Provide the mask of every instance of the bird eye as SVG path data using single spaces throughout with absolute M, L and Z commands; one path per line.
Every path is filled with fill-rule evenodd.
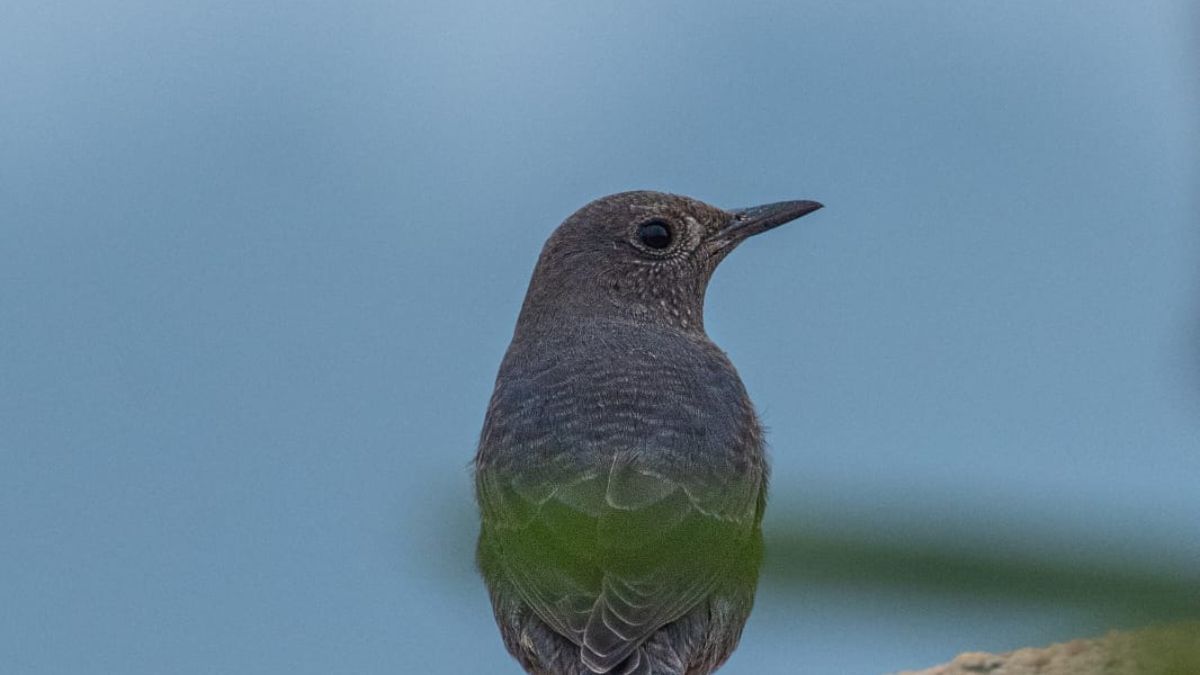
M 638 231 L 638 236 L 641 242 L 646 246 L 653 249 L 665 249 L 672 243 L 672 233 L 666 222 L 659 220 L 652 220 L 640 225 Z

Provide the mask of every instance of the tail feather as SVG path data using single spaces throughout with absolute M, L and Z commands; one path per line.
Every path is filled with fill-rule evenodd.
M 653 657 L 644 644 L 635 649 L 628 657 L 613 668 L 606 670 L 596 670 L 593 666 L 588 666 L 588 671 L 600 675 L 684 675 L 684 666 L 677 653 L 672 649 L 655 649 Z
M 631 655 L 614 671 L 615 675 L 654 675 L 650 665 L 650 661 L 646 656 L 643 648 L 639 648 Z

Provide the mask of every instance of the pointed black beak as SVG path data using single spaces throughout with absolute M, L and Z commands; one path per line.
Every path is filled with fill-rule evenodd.
M 764 232 L 813 212 L 824 206 L 816 201 L 801 200 L 772 203 L 748 208 L 730 210 L 731 219 L 727 225 L 717 232 L 714 238 L 729 243 L 734 243 L 750 236 Z

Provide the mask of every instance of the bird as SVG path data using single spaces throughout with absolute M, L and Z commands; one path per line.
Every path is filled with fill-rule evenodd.
M 703 317 L 705 291 L 717 265 L 744 240 L 822 208 L 809 199 L 728 211 L 682 195 L 633 190 L 595 199 L 567 218 L 548 238 L 538 259 L 486 411 L 473 466 L 480 521 L 477 561 L 506 650 L 531 675 L 703 675 L 719 669 L 736 648 L 753 604 L 762 554 L 761 528 L 768 482 L 763 429 L 744 386 L 729 358 L 706 334 Z

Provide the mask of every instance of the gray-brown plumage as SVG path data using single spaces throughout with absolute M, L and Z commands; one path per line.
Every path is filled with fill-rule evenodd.
M 767 480 L 761 425 L 734 367 L 703 330 L 704 289 L 718 263 L 743 239 L 821 208 L 816 202 L 797 201 L 728 212 L 680 195 L 630 191 L 596 200 L 572 215 L 549 238 L 540 256 L 487 412 L 474 468 L 482 523 L 477 554 L 506 648 L 528 672 L 540 675 L 700 675 L 716 670 L 735 649 L 752 604 L 761 554 L 761 525 Z

